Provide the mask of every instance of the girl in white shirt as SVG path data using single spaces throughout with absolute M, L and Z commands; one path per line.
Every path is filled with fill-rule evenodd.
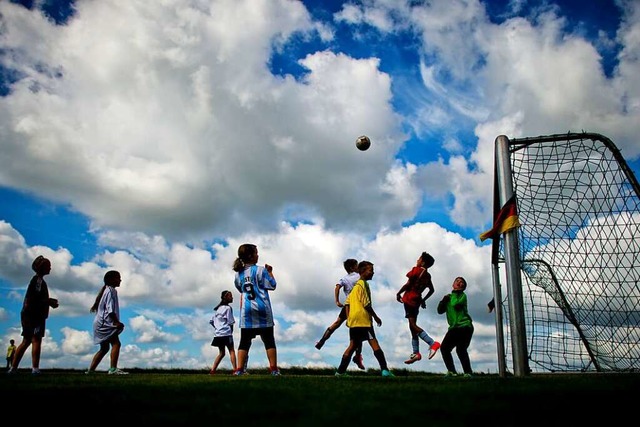
M 221 300 L 218 305 L 214 308 L 214 313 L 210 323 L 214 329 L 214 338 L 211 345 L 218 348 L 219 352 L 214 361 L 209 374 L 214 375 L 220 363 L 225 356 L 225 349 L 228 349 L 231 362 L 234 373 L 236 370 L 236 353 L 234 348 L 233 333 L 233 326 L 235 322 L 232 308 L 229 304 L 233 302 L 233 295 L 231 291 L 226 290 L 221 293 Z
M 104 277 L 104 284 L 96 298 L 89 312 L 96 313 L 93 323 L 93 333 L 94 343 L 99 345 L 100 347 L 93 357 L 87 374 L 93 373 L 111 347 L 109 375 L 125 375 L 129 373 L 118 368 L 118 363 L 121 346 L 119 335 L 123 332 L 125 325 L 120 321 L 119 302 L 117 289 L 121 284 L 121 276 L 119 272 L 114 270 L 109 270 Z

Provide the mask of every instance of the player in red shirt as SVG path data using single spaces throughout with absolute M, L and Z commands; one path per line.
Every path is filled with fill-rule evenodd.
M 434 287 L 428 270 L 435 262 L 433 257 L 426 252 L 422 252 L 414 267 L 406 275 L 408 280 L 400 289 L 397 293 L 397 301 L 404 304 L 405 316 L 408 320 L 410 330 L 412 339 L 412 353 L 409 358 L 403 363 L 411 364 L 422 359 L 419 349 L 419 339 L 421 339 L 429 345 L 430 350 L 428 358 L 433 358 L 440 347 L 440 343 L 431 338 L 426 331 L 417 325 L 417 319 L 420 307 L 426 308 L 426 301 L 434 292 Z M 426 296 L 422 297 L 422 293 L 428 288 Z

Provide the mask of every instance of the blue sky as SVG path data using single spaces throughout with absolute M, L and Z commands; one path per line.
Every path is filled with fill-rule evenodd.
M 313 345 L 338 314 L 332 295 L 345 258 L 370 259 L 376 266 L 372 287 L 374 306 L 384 323 L 376 332 L 392 368 L 407 368 L 402 362 L 412 351 L 403 309 L 394 297 L 422 250 L 437 259 L 432 271 L 436 291 L 417 323 L 439 340 L 448 326 L 434 308 L 458 275 L 467 278 L 471 312 L 476 328 L 470 351 L 475 371 L 497 372 L 494 318 L 485 308 L 492 295 L 489 242 L 480 242 L 478 235 L 491 226 L 494 140 L 501 134 L 512 138 L 585 131 L 601 133 L 614 141 L 637 176 L 640 167 L 640 105 L 639 56 L 640 3 L 633 1 L 362 1 L 220 1 L 180 0 L 153 2 L 108 0 L 75 2 L 65 1 L 0 2 L 0 332 L 3 343 L 20 338 L 19 313 L 33 258 L 41 253 L 52 260 L 49 289 L 62 305 L 49 316 L 41 368 L 86 368 L 94 352 L 89 309 L 108 269 L 119 269 L 123 280 L 119 292 L 125 325 L 120 367 L 208 369 L 217 353 L 210 345 L 212 330 L 208 320 L 222 290 L 233 289 L 232 263 L 239 245 L 248 241 L 259 245 L 261 263 L 273 264 L 279 288 L 272 293 L 280 366 L 336 367 L 349 338 L 343 326 L 319 352 Z M 250 351 L 250 370 L 267 366 L 263 348 L 258 339 Z M 410 365 L 414 371 L 445 372 L 440 357 Z M 364 133 L 373 140 L 367 152 L 357 151 L 354 140 Z M 376 367 L 370 350 L 364 350 L 365 365 Z M 29 354 L 20 366 L 29 367 Z

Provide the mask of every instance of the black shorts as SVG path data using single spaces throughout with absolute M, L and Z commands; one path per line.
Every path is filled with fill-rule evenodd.
M 44 337 L 46 328 L 46 319 L 37 319 L 37 320 L 29 318 L 29 316 L 23 314 L 21 317 L 21 321 L 22 331 L 21 335 L 26 339 L 30 341 L 34 337 Z
M 406 318 L 417 318 L 418 316 L 420 307 L 419 306 L 415 306 L 404 303 L 405 317 Z
M 353 327 L 349 329 L 349 336 L 351 340 L 357 343 L 360 343 L 374 339 L 376 339 L 375 333 L 372 327 Z
M 240 343 L 238 349 L 241 350 L 250 350 L 252 340 L 257 336 L 260 336 L 266 350 L 268 350 L 276 347 L 274 335 L 274 327 L 268 327 L 266 328 L 241 328 L 241 334 Z
M 214 338 L 211 343 L 211 346 L 217 347 L 219 348 L 224 347 L 228 347 L 233 348 L 234 346 L 234 342 L 233 337 L 234 336 L 230 335 L 228 336 L 214 337 Z

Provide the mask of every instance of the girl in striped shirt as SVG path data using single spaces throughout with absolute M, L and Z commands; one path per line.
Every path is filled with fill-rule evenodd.
M 275 290 L 277 284 L 270 265 L 266 264 L 263 266 L 257 265 L 258 259 L 258 250 L 256 245 L 247 243 L 240 246 L 238 250 L 238 257 L 234 262 L 232 269 L 236 272 L 234 282 L 235 287 L 241 294 L 239 317 L 241 334 L 238 349 L 237 369 L 234 375 L 241 375 L 246 374 L 245 367 L 252 341 L 256 336 L 260 336 L 265 348 L 271 375 L 279 376 L 280 374 L 277 364 L 277 352 L 274 334 L 274 323 L 269 291 Z

